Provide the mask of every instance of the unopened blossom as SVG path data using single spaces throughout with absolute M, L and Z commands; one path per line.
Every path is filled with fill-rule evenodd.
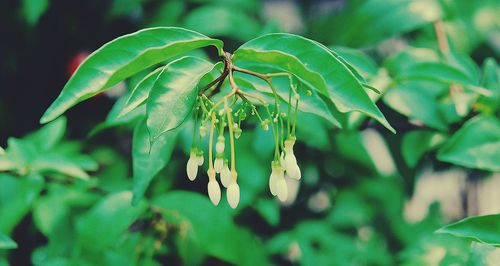
M 203 152 L 199 153 L 198 153 L 196 158 L 197 160 L 197 162 L 198 166 L 202 166 L 204 162 Z
M 233 179 L 232 183 L 228 186 L 227 193 L 227 200 L 231 208 L 235 209 L 238 206 L 240 198 L 240 191 L 239 186 L 236 181 L 236 180 Z
M 221 192 L 220 187 L 218 183 L 215 178 L 215 172 L 213 168 L 209 168 L 208 172 L 207 173 L 209 177 L 209 181 L 207 186 L 208 194 L 210 199 L 214 205 L 218 205 L 219 202 L 221 197 Z
M 227 162 L 224 162 L 224 165 L 222 170 L 220 174 L 220 176 L 221 182 L 224 187 L 228 188 L 231 182 L 231 172 L 228 166 Z
M 280 201 L 284 202 L 287 200 L 288 196 L 288 189 L 286 181 L 284 177 L 285 176 L 279 176 L 276 181 L 276 185 L 277 195 Z
M 225 145 L 225 139 L 223 135 L 221 135 L 217 138 L 216 147 L 216 151 L 218 154 L 223 153 L 224 153 Z
M 285 159 L 284 157 L 285 165 L 285 169 L 287 173 L 287 175 L 291 178 L 299 180 L 301 177 L 301 171 L 297 163 L 297 161 L 293 151 L 293 147 L 295 143 L 295 139 L 289 139 L 285 141 Z
M 222 154 L 218 154 L 216 157 L 214 164 L 214 169 L 216 173 L 221 173 L 222 169 L 223 169 L 224 159 Z
M 190 181 L 194 181 L 196 178 L 198 170 L 199 162 L 195 151 L 194 150 L 190 152 L 190 156 L 187 163 L 186 169 L 188 178 Z
M 277 184 L 278 180 L 283 179 L 284 179 L 284 170 L 280 163 L 274 162 L 271 164 L 272 168 L 271 174 L 269 180 L 269 187 L 272 195 L 275 196 L 278 194 Z
M 207 131 L 207 129 L 205 125 L 201 125 L 199 129 L 199 133 L 201 137 L 207 136 L 206 135 Z

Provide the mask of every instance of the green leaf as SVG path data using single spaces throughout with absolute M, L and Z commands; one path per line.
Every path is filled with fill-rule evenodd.
M 296 35 L 281 33 L 275 33 L 262 36 L 252 40 L 246 43 L 236 50 L 234 54 L 234 63 L 238 66 L 238 62 L 245 61 L 267 63 L 280 70 L 291 73 L 298 77 L 303 83 L 329 98 L 341 112 L 358 111 L 362 112 L 376 119 L 391 131 L 395 131 L 388 123 L 383 115 L 370 99 L 364 89 L 350 69 L 330 50 L 317 42 Z
M 440 143 L 444 140 L 444 136 L 432 131 L 420 130 L 414 130 L 404 135 L 401 148 L 401 152 L 406 163 L 410 167 L 415 167 L 418 163 L 421 158 L 428 150 L 433 148 L 436 145 Z
M 153 200 L 153 205 L 164 210 L 164 215 L 168 216 L 174 213 L 181 219 L 182 224 L 194 235 L 193 238 L 197 243 L 207 254 L 231 263 L 239 265 L 267 265 L 266 262 L 265 252 L 260 242 L 251 234 L 246 230 L 237 226 L 234 222 L 227 209 L 213 206 L 208 197 L 197 193 L 176 191 L 161 196 Z
M 354 66 L 354 68 L 363 75 L 372 76 L 376 75 L 378 71 L 378 67 L 374 60 L 364 53 L 359 50 L 346 47 L 334 46 L 330 48 L 336 53 L 343 58 L 348 62 Z
M 51 153 L 47 153 L 42 156 L 38 156 L 30 165 L 32 171 L 37 173 L 54 172 L 81 179 L 86 180 L 89 178 L 89 175 L 83 170 L 81 166 L 66 156 L 53 152 Z
M 453 235 L 458 237 L 467 239 L 478 242 L 492 245 L 500 247 L 500 214 L 495 214 L 493 215 L 489 215 L 469 217 L 452 224 L 444 226 L 437 231 L 437 233 L 444 233 Z
M 386 93 L 383 98 L 384 103 L 398 112 L 410 118 L 433 128 L 443 131 L 447 131 L 447 121 L 441 111 L 441 106 L 437 99 L 447 88 L 445 85 L 433 83 L 426 81 L 413 81 L 409 82 L 407 81 L 398 84 Z
M 118 115 L 119 118 L 125 115 L 135 109 L 146 101 L 152 88 L 157 80 L 159 75 L 165 70 L 166 66 L 164 66 L 156 69 L 146 76 L 135 86 L 130 94 L 127 99 L 124 105 Z
M 58 97 L 47 110 L 40 120 L 42 124 L 54 119 L 76 104 L 89 98 L 107 89 L 125 79 L 145 69 L 175 56 L 197 48 L 213 45 L 218 49 L 218 53 L 222 55 L 222 41 L 209 38 L 196 32 L 176 27 L 161 27 L 141 30 L 118 38 L 104 45 L 89 56 L 79 67 L 67 83 Z
M 149 184 L 153 178 L 169 161 L 176 143 L 177 132 L 171 131 L 161 135 L 151 146 L 149 135 L 145 120 L 143 120 L 136 125 L 133 136 L 132 150 L 133 166 L 133 175 L 134 179 L 133 190 L 133 204 L 135 205 L 143 196 Z
M 248 40 L 257 36 L 260 31 L 260 25 L 255 19 L 240 9 L 222 5 L 205 5 L 189 12 L 184 21 L 184 27 L 189 28 L 210 36 L 223 36 L 233 38 L 244 41 Z
M 76 221 L 76 227 L 79 237 L 79 243 L 84 249 L 94 251 L 99 251 L 113 245 L 125 234 L 127 230 L 138 217 L 146 210 L 147 206 L 146 202 L 142 202 L 135 206 L 131 206 L 132 192 L 125 191 L 108 195 L 87 212 L 78 217 Z
M 442 14 L 439 1 L 434 0 L 365 0 L 361 1 L 345 1 L 339 11 L 341 12 L 332 12 L 332 15 L 321 23 L 314 35 L 315 38 L 320 38 L 327 39 L 329 43 L 338 43 L 343 45 L 356 47 L 367 46 L 372 46 L 381 41 L 387 38 L 409 32 L 431 24 L 432 22 L 441 18 Z
M 477 85 L 476 81 L 472 80 L 469 76 L 460 70 L 452 66 L 448 65 L 444 63 L 436 62 L 424 62 L 413 65 L 398 75 L 396 79 L 406 80 L 419 79 L 423 79 L 446 83 L 453 83 Z
M 214 68 L 214 64 L 200 58 L 187 56 L 173 61 L 167 65 L 165 69 L 159 76 L 148 97 L 146 106 L 147 112 L 147 125 L 150 135 L 151 142 L 155 142 L 160 135 L 181 125 L 189 116 L 195 104 L 198 93 L 197 84 L 204 75 L 208 73 Z
M 52 148 L 61 141 L 64 136 L 66 129 L 67 122 L 65 117 L 60 117 L 35 132 L 30 134 L 26 136 L 26 139 L 32 141 L 41 151 L 46 151 Z
M 27 22 L 30 26 L 36 25 L 39 19 L 46 11 L 49 6 L 49 0 L 23 0 L 22 3 L 22 11 L 25 18 Z
M 27 176 L 20 178 L 5 174 L 0 174 L 0 233 L 9 234 L 25 215 L 29 212 L 34 201 L 35 201 L 43 187 L 44 183 L 43 178 L 37 175 Z
M 10 238 L 8 236 L 1 233 L 0 234 L 0 250 L 5 249 L 15 249 L 18 247 L 17 243 Z
M 500 121 L 497 117 L 483 116 L 479 116 L 470 120 L 446 142 L 442 148 L 438 152 L 437 159 L 466 167 L 481 169 L 496 172 L 500 171 Z

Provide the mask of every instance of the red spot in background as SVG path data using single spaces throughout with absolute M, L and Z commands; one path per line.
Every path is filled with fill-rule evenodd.
M 67 72 L 67 78 L 69 79 L 76 70 L 81 63 L 90 55 L 90 53 L 86 51 L 81 51 L 74 55 L 69 61 L 66 68 Z

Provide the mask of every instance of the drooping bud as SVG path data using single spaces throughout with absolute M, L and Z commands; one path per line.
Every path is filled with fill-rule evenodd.
M 285 178 L 284 177 L 279 177 L 276 181 L 276 183 L 277 195 L 280 201 L 284 202 L 287 200 L 288 196 L 288 190 Z
M 220 176 L 221 182 L 224 187 L 228 188 L 231 182 L 231 172 L 228 166 L 228 164 L 225 160 L 223 168 L 220 174 Z
M 201 137 L 204 137 L 206 135 L 207 131 L 207 129 L 205 125 L 203 124 L 202 124 L 199 129 L 199 133 Z
M 221 192 L 220 187 L 218 183 L 215 179 L 215 178 L 209 180 L 207 188 L 208 188 L 208 193 L 209 197 L 213 204 L 217 206 L 220 200 L 221 196 Z
M 278 190 L 277 185 L 278 180 L 283 179 L 284 177 L 284 170 L 280 163 L 278 162 L 273 161 L 271 164 L 272 169 L 271 174 L 269 180 L 269 187 L 272 195 L 275 196 L 278 194 Z
M 223 167 L 224 157 L 223 159 L 223 154 L 217 154 L 214 164 L 214 169 L 216 173 L 220 173 L 222 171 Z
M 235 180 L 233 180 L 231 184 L 229 186 L 227 190 L 227 200 L 231 208 L 235 209 L 238 206 L 240 198 L 240 191 L 239 186 Z
M 261 128 L 266 131 L 269 130 L 269 125 L 270 121 L 267 119 L 265 119 L 265 120 L 261 122 Z
M 190 157 L 188 160 L 186 168 L 188 178 L 190 181 L 194 181 L 196 178 L 198 170 L 198 160 L 195 152 L 193 151 L 190 152 Z
M 197 158 L 197 162 L 198 166 L 202 166 L 204 162 L 203 152 L 204 151 L 198 150 L 196 158 Z
M 285 141 L 285 169 L 287 173 L 287 175 L 291 178 L 299 180 L 301 177 L 301 171 L 297 163 L 297 161 L 293 151 L 293 148 L 295 141 L 294 139 L 289 139 Z
M 219 153 L 224 153 L 225 145 L 225 139 L 223 135 L 219 135 L 221 136 L 218 136 L 216 144 L 216 151 L 219 155 Z
M 238 124 L 236 123 L 234 123 L 233 126 L 234 137 L 238 140 L 241 135 L 242 131 Z

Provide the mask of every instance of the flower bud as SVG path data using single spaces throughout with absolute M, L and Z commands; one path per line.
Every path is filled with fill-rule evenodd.
M 269 180 L 269 187 L 272 195 L 275 196 L 278 194 L 278 190 L 277 185 L 278 180 L 283 179 L 284 177 L 284 170 L 279 163 L 275 162 L 272 162 L 271 167 L 272 165 L 272 171 Z
M 225 145 L 225 139 L 223 135 L 219 135 L 221 136 L 218 136 L 216 144 L 216 151 L 219 155 L 219 153 L 224 153 Z
M 233 181 L 229 186 L 227 190 L 227 200 L 231 208 L 235 209 L 238 205 L 240 198 L 240 192 L 239 185 L 235 182 L 237 181 Z
M 203 151 L 200 151 L 198 152 L 196 157 L 198 166 L 202 166 L 204 162 Z
M 220 187 L 218 183 L 215 179 L 210 179 L 207 186 L 208 190 L 208 193 L 209 197 L 213 204 L 217 206 L 220 200 L 221 196 L 221 192 Z
M 204 137 L 206 135 L 207 131 L 207 129 L 205 125 L 201 125 L 199 128 L 199 133 L 201 137 Z
M 189 158 L 187 163 L 186 170 L 188 178 L 190 181 L 194 181 L 196 178 L 198 170 L 198 161 L 195 152 L 192 151 L 190 154 L 190 158 Z
M 222 170 L 220 174 L 220 178 L 223 186 L 227 188 L 231 183 L 231 172 L 228 166 L 227 162 L 224 162 L 224 165 Z
M 288 196 L 288 190 L 286 182 L 284 177 L 281 177 L 277 179 L 276 182 L 277 195 L 280 201 L 284 202 L 287 200 Z
M 216 173 L 220 173 L 221 172 L 223 168 L 223 164 L 224 160 L 222 155 L 218 154 L 216 157 L 214 164 L 214 169 Z
M 289 139 L 285 141 L 285 162 L 284 166 L 288 176 L 291 178 L 299 180 L 301 177 L 301 172 L 299 166 L 298 166 L 296 158 L 293 151 L 293 148 L 295 141 L 294 139 Z

